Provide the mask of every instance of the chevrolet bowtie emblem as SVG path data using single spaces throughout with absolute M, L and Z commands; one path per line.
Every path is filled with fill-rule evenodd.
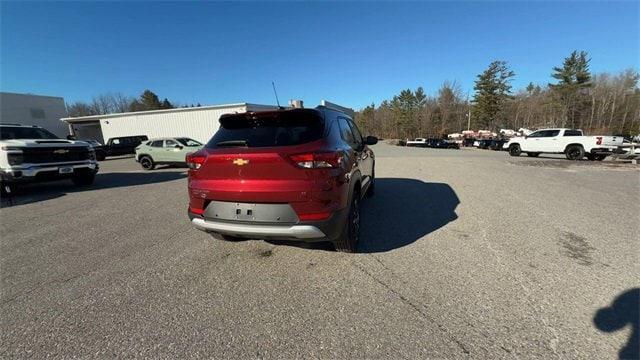
M 233 164 L 240 166 L 241 166 L 245 165 L 249 163 L 249 160 L 241 159 L 243 158 L 233 159 Z
M 69 152 L 69 150 L 65 149 L 60 149 L 53 151 L 53 153 L 58 154 L 64 154 Z

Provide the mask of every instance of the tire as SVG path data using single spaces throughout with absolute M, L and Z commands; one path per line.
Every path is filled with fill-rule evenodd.
M 539 153 L 533 152 L 529 152 L 528 151 L 527 156 L 532 157 L 537 157 L 541 154 Z
M 367 190 L 367 197 L 371 197 L 375 195 L 375 163 L 372 172 L 372 174 L 369 187 Z
M 340 252 L 352 253 L 356 251 L 359 239 L 360 221 L 360 196 L 359 192 L 354 192 L 349 208 L 347 220 L 339 238 L 334 241 L 335 249 Z
M 606 157 L 608 155 L 599 154 L 601 155 L 595 155 L 593 156 L 594 160 L 599 161 L 603 161 Z
M 522 151 L 521 150 L 520 145 L 516 144 L 512 144 L 509 148 L 509 152 L 510 156 L 519 157 Z
M 215 239 L 224 241 L 235 242 L 242 241 L 243 239 L 241 238 L 229 235 L 222 234 L 216 233 L 208 233 Z
M 106 154 L 103 152 L 97 152 L 96 155 L 96 160 L 99 161 L 104 161 L 106 158 Z
M 79 171 L 79 172 L 73 175 L 71 179 L 73 183 L 77 186 L 88 186 L 92 184 L 93 184 L 96 175 L 95 172 L 85 171 Z
M 567 159 L 576 161 L 581 159 L 584 158 L 585 154 L 584 148 L 580 145 L 571 145 L 566 148 L 565 153 Z
M 153 160 L 150 156 L 146 155 L 144 155 L 140 157 L 139 161 L 143 169 L 148 170 L 152 170 L 155 168 L 155 164 Z

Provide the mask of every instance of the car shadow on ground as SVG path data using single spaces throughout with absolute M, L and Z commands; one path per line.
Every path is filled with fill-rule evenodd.
M 457 219 L 455 210 L 460 202 L 455 192 L 449 185 L 442 183 L 430 183 L 415 179 L 399 178 L 377 178 L 376 183 L 376 192 L 374 196 L 363 201 L 361 207 L 361 225 L 360 242 L 358 246 L 358 253 L 373 253 L 390 251 L 410 244 Z M 333 246 L 329 243 L 303 243 L 292 241 L 268 241 L 276 245 L 287 245 L 311 249 L 333 251 Z
M 620 349 L 618 354 L 620 359 L 640 359 L 640 287 L 628 290 L 616 297 L 612 304 L 597 311 L 593 320 L 595 327 L 601 331 L 609 333 L 621 330 L 628 326 L 631 327 L 631 333 L 626 344 Z
M 157 183 L 166 182 L 186 178 L 186 172 L 162 172 L 155 171 L 151 172 L 125 172 L 97 173 L 95 181 L 92 185 L 79 187 L 74 185 L 70 180 L 62 180 L 53 182 L 49 182 L 26 184 L 19 186 L 10 196 L 3 192 L 0 204 L 2 208 L 49 200 L 63 196 L 69 193 L 88 191 L 121 187 L 126 187 Z
M 428 182 L 415 179 L 399 178 L 378 178 L 376 182 L 376 194 L 371 198 L 364 201 L 361 208 L 361 231 L 358 251 L 364 253 L 385 252 L 408 245 L 457 219 L 456 208 L 460 202 L 455 192 L 448 184 Z

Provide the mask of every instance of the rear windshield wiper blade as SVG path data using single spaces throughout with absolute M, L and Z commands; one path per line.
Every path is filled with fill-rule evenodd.
M 247 140 L 230 140 L 228 141 L 222 141 L 215 144 L 217 146 L 224 147 L 228 146 L 231 147 L 235 146 L 242 147 L 246 147 L 249 145 L 248 144 Z

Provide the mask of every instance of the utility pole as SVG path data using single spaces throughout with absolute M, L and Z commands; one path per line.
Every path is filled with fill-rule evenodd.
M 468 123 L 467 130 L 470 130 L 471 114 L 471 108 L 469 100 L 469 92 L 467 95 L 468 112 L 467 116 L 468 120 Z

